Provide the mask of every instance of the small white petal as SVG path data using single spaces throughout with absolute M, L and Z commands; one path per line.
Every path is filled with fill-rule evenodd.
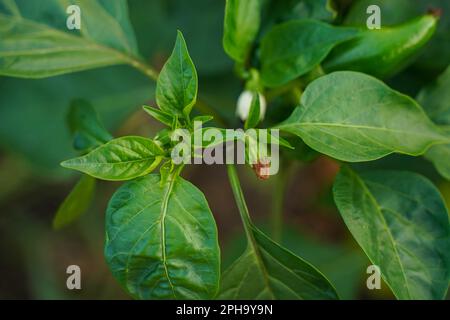
M 248 117 L 253 97 L 253 92 L 249 91 L 250 90 L 246 90 L 241 93 L 241 94 L 238 99 L 237 104 L 236 115 L 243 121 L 245 121 Z M 260 120 L 263 120 L 265 115 L 266 107 L 266 101 L 264 96 L 260 93 L 259 92 L 260 106 Z

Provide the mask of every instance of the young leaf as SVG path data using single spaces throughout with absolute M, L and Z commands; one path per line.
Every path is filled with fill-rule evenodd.
M 391 89 L 380 81 L 367 75 L 350 71 L 348 72 L 336 72 L 318 79 L 309 85 L 303 94 L 301 100 L 301 104 L 288 119 L 276 127 L 301 137 L 308 146 L 320 152 L 340 160 L 353 162 L 374 160 L 395 152 L 411 155 L 419 155 L 424 153 L 431 145 L 449 142 L 449 138 L 437 127 L 430 120 L 419 105 L 412 99 Z
M 271 87 L 280 86 L 314 69 L 329 53 L 333 47 L 340 43 L 355 37 L 359 33 L 356 29 L 337 27 L 314 20 L 293 20 L 273 27 L 264 37 L 261 44 L 261 61 L 262 65 L 261 74 L 262 80 L 265 85 Z
M 67 15 L 62 8 L 67 8 L 67 3 L 62 0 L 55 0 L 53 5 L 49 3 L 37 7 L 34 3 L 22 1 L 16 5 L 16 1 L 10 0 L 6 10 L 0 10 L 0 71 L 1 75 L 29 78 L 41 78 L 117 64 L 130 63 L 130 56 L 137 56 L 137 47 L 131 25 L 127 17 L 127 5 L 125 0 L 110 2 L 94 0 L 90 1 L 82 0 L 77 2 L 82 8 L 80 32 L 70 30 L 61 22 L 62 29 L 56 29 L 54 21 L 66 21 Z M 7 10 L 13 6 L 16 10 Z
M 228 170 L 230 181 L 241 215 L 247 235 L 248 245 L 243 255 L 234 262 L 222 276 L 221 292 L 217 298 L 221 299 L 338 299 L 335 290 L 325 277 L 316 269 L 304 260 L 272 241 L 252 224 L 238 180 L 235 168 L 229 165 Z
M 277 145 L 282 146 L 289 149 L 294 149 L 294 147 L 286 140 L 281 137 L 277 137 L 270 133 L 270 129 L 254 129 L 254 136 L 248 132 L 241 131 L 237 131 L 235 136 L 234 134 L 227 134 L 227 129 L 220 128 L 214 127 L 205 127 L 201 129 L 202 133 L 199 133 L 200 129 L 194 132 L 192 136 L 192 143 L 194 147 L 211 148 L 227 142 L 234 141 L 241 141 L 239 142 L 254 144 L 256 148 L 258 142 L 258 138 L 262 135 L 266 135 L 266 141 L 268 144 L 273 143 Z M 204 138 L 205 131 L 213 129 L 220 133 L 220 139 L 211 138 L 210 140 Z M 202 137 L 201 141 L 197 141 L 195 138 L 196 133 Z M 197 144 L 197 142 L 201 142 L 201 144 Z
M 255 92 L 253 95 L 252 101 L 250 107 L 249 113 L 244 125 L 245 130 L 256 127 L 258 125 L 260 118 L 260 102 L 259 93 Z
M 327 72 L 339 70 L 349 70 L 363 72 L 381 78 L 386 78 L 392 76 L 400 71 L 413 62 L 416 55 L 428 42 L 434 34 L 438 20 L 435 16 L 429 14 L 424 16 L 414 19 L 404 24 L 393 27 L 387 27 L 383 26 L 380 30 L 368 30 L 364 27 L 357 38 L 337 46 L 323 64 L 324 68 Z
M 106 231 L 105 254 L 106 260 L 113 274 L 132 297 L 142 299 L 209 299 L 214 297 L 218 289 L 220 256 L 215 222 L 204 195 L 193 185 L 180 177 L 170 177 L 161 187 L 159 175 L 153 174 L 126 183 L 114 195 L 110 201 L 106 215 Z
M 160 122 L 170 127 L 170 125 L 171 127 L 173 122 L 173 118 L 170 114 L 155 108 L 147 106 L 143 106 L 144 111 L 148 113 L 150 115 L 155 119 Z
M 188 116 L 196 101 L 198 86 L 198 81 L 195 67 L 189 55 L 185 40 L 181 32 L 178 30 L 175 46 L 171 55 L 160 72 L 157 82 L 156 93 L 156 100 L 161 110 L 167 113 L 180 116 Z
M 70 224 L 71 223 L 88 210 L 88 209 L 91 204 L 95 191 L 96 180 L 90 176 L 84 175 L 81 178 L 60 206 L 53 220 L 53 229 L 60 229 Z
M 193 122 L 198 121 L 202 122 L 202 124 L 204 124 L 214 119 L 214 117 L 209 115 L 199 115 L 201 116 L 197 116 L 193 118 Z
M 81 100 L 75 100 L 71 103 L 68 115 L 68 121 L 71 132 L 75 135 L 74 144 L 74 148 L 77 150 L 86 151 L 97 147 L 107 142 L 113 138 L 100 121 L 97 114 L 92 106 L 87 101 Z
M 149 173 L 155 169 L 162 159 L 163 151 L 153 140 L 142 137 L 134 136 L 127 136 L 112 140 L 83 156 L 65 161 L 60 164 L 64 167 L 80 171 L 97 178 L 105 180 L 117 181 L 122 180 L 129 180 Z
M 344 166 L 336 179 L 333 190 L 335 202 L 347 226 L 372 263 L 379 266 L 384 279 L 398 299 L 443 299 L 447 291 L 450 272 L 450 230 L 447 210 L 439 192 L 430 181 L 421 176 L 414 173 L 393 171 L 377 171 L 365 173 L 359 175 Z
M 237 62 L 244 63 L 247 59 L 253 42 L 258 32 L 260 24 L 260 18 L 262 6 L 262 0 L 248 0 L 244 1 L 238 0 L 227 0 L 226 3 L 224 25 L 223 46 L 226 53 Z

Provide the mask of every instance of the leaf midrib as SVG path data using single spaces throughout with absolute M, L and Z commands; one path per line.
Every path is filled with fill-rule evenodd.
M 36 22 L 22 17 L 20 19 L 26 24 L 30 24 L 30 27 L 36 26 L 41 28 L 49 32 L 60 36 L 70 40 L 83 41 L 94 49 L 108 53 L 111 53 L 119 56 L 120 60 L 121 58 L 124 63 L 131 63 L 135 58 L 131 56 L 114 48 L 108 47 L 92 41 L 84 37 L 76 36 L 67 33 L 54 28 L 52 28 L 45 24 Z M 17 18 L 11 18 L 11 16 L 0 13 L 0 18 L 4 17 L 5 19 L 10 20 L 17 20 Z
M 175 299 L 177 298 L 174 287 L 170 278 L 168 270 L 167 261 L 166 245 L 165 232 L 165 220 L 167 215 L 169 199 L 176 179 L 176 176 L 170 178 L 167 186 L 163 195 L 163 200 L 161 204 L 160 217 L 161 239 L 161 243 L 162 261 L 164 269 L 165 275 L 170 286 L 172 291 L 172 293 Z
M 280 128 L 284 127 L 297 126 L 313 126 L 336 127 L 361 129 L 392 132 L 398 133 L 414 135 L 436 139 L 438 135 L 428 135 L 429 134 L 424 135 L 420 133 L 412 131 L 407 131 L 382 127 L 376 127 L 363 125 L 345 124 L 334 123 L 316 122 L 300 122 L 302 123 L 287 124 L 279 126 Z M 450 138 L 443 139 L 444 137 L 439 135 L 442 140 L 439 141 L 446 142 L 450 142 Z

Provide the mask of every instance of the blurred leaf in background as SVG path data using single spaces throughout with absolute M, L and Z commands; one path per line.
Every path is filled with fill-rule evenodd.
M 117 128 L 130 113 L 153 96 L 154 86 L 142 75 L 128 67 L 112 67 L 104 69 L 90 71 L 38 80 L 27 80 L 7 78 L 0 78 L 0 119 L 8 119 L 0 121 L 0 146 L 22 155 L 41 169 L 51 173 L 63 172 L 59 165 L 61 159 L 73 157 L 76 153 L 72 149 L 72 139 L 66 119 L 70 103 L 73 99 L 82 98 L 90 101 L 95 107 L 106 127 L 111 130 Z
M 399 24 L 425 13 L 431 9 L 439 9 L 442 11 L 440 20 L 437 31 L 433 38 L 415 64 L 416 67 L 422 70 L 426 70 L 438 73 L 444 70 L 450 63 L 450 1 L 446 0 L 429 0 L 425 1 L 405 0 L 360 0 L 355 1 L 345 19 L 344 23 L 348 25 L 366 25 L 367 15 L 366 10 L 369 5 L 378 5 L 381 10 L 381 22 L 382 26 L 389 26 Z

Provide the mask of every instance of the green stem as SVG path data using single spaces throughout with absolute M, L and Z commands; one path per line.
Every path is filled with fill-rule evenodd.
M 154 69 L 141 60 L 139 60 L 134 58 L 131 58 L 127 59 L 129 64 L 133 67 L 135 68 L 151 79 L 155 81 L 157 81 L 158 77 L 158 72 Z
M 238 176 L 237 171 L 234 165 L 228 163 L 227 167 L 227 171 L 230 184 L 241 218 L 244 226 L 245 232 L 249 240 L 253 243 L 253 235 L 249 227 L 252 224 L 248 209 L 245 200 Z

